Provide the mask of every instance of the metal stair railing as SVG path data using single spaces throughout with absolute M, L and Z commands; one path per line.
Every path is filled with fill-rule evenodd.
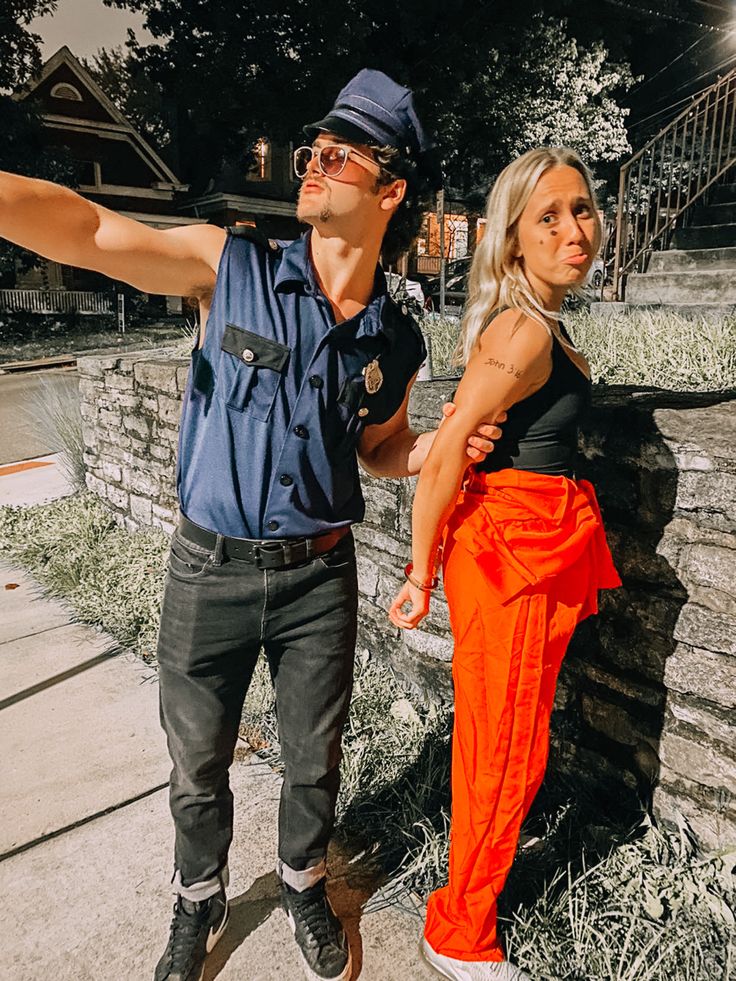
M 677 221 L 736 161 L 736 67 L 701 94 L 681 113 L 630 159 L 620 170 L 614 273 L 615 299 L 623 299 L 626 275 L 632 271 L 643 272 L 654 243 L 666 243 Z

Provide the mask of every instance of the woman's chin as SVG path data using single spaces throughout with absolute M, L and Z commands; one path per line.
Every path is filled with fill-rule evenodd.
M 589 271 L 589 267 L 571 267 L 566 276 L 564 285 L 566 285 L 568 289 L 573 289 L 582 286 L 585 282 Z

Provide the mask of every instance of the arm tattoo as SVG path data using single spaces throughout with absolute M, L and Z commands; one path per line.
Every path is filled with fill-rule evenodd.
M 508 365 L 504 362 L 499 361 L 493 358 L 488 358 L 485 363 L 489 366 L 505 372 L 507 375 L 514 375 L 515 379 L 520 379 L 524 375 L 524 370 L 517 370 L 512 362 Z

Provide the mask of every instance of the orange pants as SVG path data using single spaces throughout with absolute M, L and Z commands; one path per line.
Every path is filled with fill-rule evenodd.
M 453 665 L 455 712 L 452 757 L 452 813 L 449 884 L 430 896 L 424 935 L 434 951 L 460 960 L 497 961 L 505 959 L 497 933 L 496 903 L 514 858 L 522 822 L 542 782 L 548 756 L 549 722 L 560 664 L 577 623 L 597 609 L 597 589 L 621 585 L 608 549 L 593 488 L 588 482 L 506 469 L 494 474 L 472 474 L 447 527 L 444 557 L 444 579 L 455 643 Z

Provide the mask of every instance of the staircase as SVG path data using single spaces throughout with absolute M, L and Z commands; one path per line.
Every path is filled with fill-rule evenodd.
M 671 238 L 671 248 L 652 253 L 646 272 L 630 274 L 626 282 L 625 299 L 627 305 L 673 307 L 682 313 L 721 315 L 736 312 L 736 184 L 726 184 L 714 188 L 709 205 L 698 205 L 693 208 L 692 224 L 676 228 Z
M 686 314 L 719 316 L 736 312 L 736 122 L 736 68 L 695 98 L 689 106 L 621 168 L 615 247 L 614 289 L 617 302 L 596 304 L 598 314 L 613 313 L 615 308 L 664 307 Z

